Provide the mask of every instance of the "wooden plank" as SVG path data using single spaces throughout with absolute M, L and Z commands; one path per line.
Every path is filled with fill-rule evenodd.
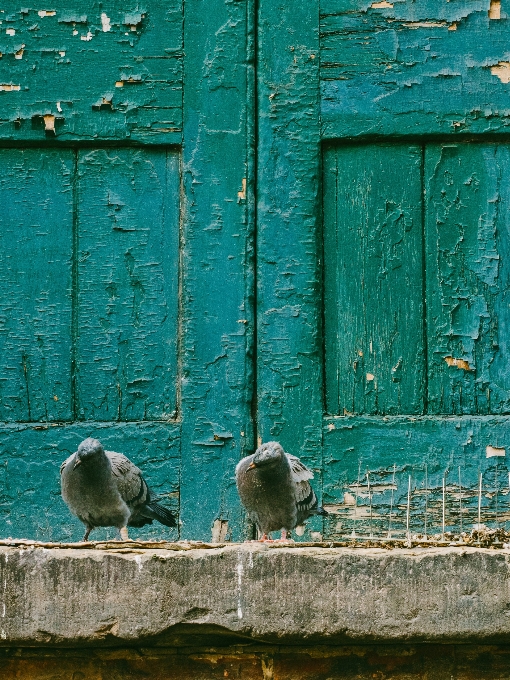
M 332 539 L 350 535 L 354 529 L 357 535 L 387 537 L 390 530 L 393 537 L 406 535 L 409 476 L 411 481 L 409 530 L 413 534 L 437 536 L 442 533 L 443 497 L 443 479 L 445 483 L 445 530 L 459 532 L 461 528 L 469 534 L 478 520 L 479 476 L 482 472 L 481 522 L 490 527 L 510 526 L 509 454 L 510 418 L 504 416 L 418 417 L 327 417 L 324 422 L 325 469 L 324 474 L 324 505 L 331 514 L 327 522 L 327 536 Z
M 320 496 L 322 463 L 321 428 L 323 409 L 322 362 L 321 243 L 319 97 L 319 47 L 317 30 L 319 15 L 319 3 L 294 0 L 284 3 L 265 0 L 259 4 L 258 88 L 259 117 L 257 274 L 258 343 L 258 440 L 279 440 L 287 451 L 300 457 L 317 472 L 315 488 Z M 305 539 L 310 539 L 310 532 L 321 532 L 322 522 L 318 519 L 309 523 Z
M 248 110 L 253 117 L 253 92 L 248 90 L 253 63 L 253 36 L 248 36 L 254 13 L 254 3 L 209 0 L 206 12 L 202 0 L 190 0 L 186 5 L 184 36 L 185 53 L 184 130 L 183 164 L 186 207 L 183 217 L 183 239 L 185 246 L 183 265 L 183 383 L 182 387 L 183 419 L 181 509 L 183 537 L 194 539 L 218 538 L 225 534 L 235 540 L 243 535 L 242 515 L 234 479 L 235 466 L 240 457 L 253 450 L 251 419 L 253 380 L 252 371 L 253 307 L 253 219 L 251 131 L 247 123 Z
M 177 374 L 179 226 L 180 186 L 179 157 L 176 151 L 117 149 L 85 151 L 79 153 L 78 222 L 78 293 L 76 371 L 76 412 L 79 419 L 104 420 L 167 420 L 177 417 Z
M 71 314 L 74 154 L 71 150 L 47 149 L 43 155 L 38 149 L 2 149 L 0 153 L 0 211 L 1 215 L 0 246 L 0 421 L 67 420 L 71 418 Z
M 397 135 L 450 134 L 458 131 L 475 133 L 508 131 L 508 81 L 510 69 L 506 55 L 509 18 L 497 2 L 498 11 L 489 12 L 489 0 L 462 0 L 450 3 L 439 0 L 409 2 L 380 2 L 369 0 L 321 0 L 321 72 L 323 137 L 330 139 L 368 135 Z
M 80 0 L 71 6 L 61 0 L 56 0 L 49 9 L 23 8 L 8 2 L 2 17 L 0 75 L 0 139 L 43 140 L 47 137 L 65 140 L 103 139 L 118 140 L 134 139 L 146 143 L 180 143 L 182 123 L 182 34 L 183 12 L 181 0 L 173 0 L 169 3 L 147 2 L 139 10 L 133 5 L 125 9 L 110 0 L 94 6 Z
M 429 399 L 430 413 L 481 414 L 510 412 L 510 347 L 507 340 L 510 321 L 509 290 L 510 274 L 508 234 L 510 193 L 507 178 L 510 167 L 509 147 L 489 144 L 452 144 L 428 145 L 426 154 L 427 230 L 427 281 L 429 380 Z
M 422 413 L 424 408 L 425 372 L 423 317 L 422 238 L 422 150 L 419 146 L 368 145 L 330 148 L 325 154 L 324 241 L 325 294 L 325 360 L 327 409 L 329 413 L 403 414 Z
M 71 424 L 64 426 L 43 426 L 3 425 L 0 430 L 0 538 L 14 537 L 50 541 L 71 541 L 82 540 L 83 526 L 78 519 L 71 515 L 61 498 L 59 469 L 62 461 L 75 451 L 80 441 L 89 436 L 97 437 L 107 449 L 123 453 L 140 467 L 147 482 L 161 497 L 163 503 L 177 513 L 179 508 L 179 479 L 180 425 L 165 423 L 102 423 L 89 422 Z M 156 522 L 139 529 L 132 528 L 129 533 L 132 538 L 177 540 L 179 533 L 178 528 L 168 528 Z M 102 540 L 106 538 L 118 538 L 117 531 L 111 528 L 94 530 L 90 540 Z

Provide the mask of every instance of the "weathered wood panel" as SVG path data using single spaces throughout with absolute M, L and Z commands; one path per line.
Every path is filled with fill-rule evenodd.
M 72 414 L 71 393 L 71 347 L 73 220 L 74 153 L 69 150 L 47 150 L 43 156 L 38 149 L 2 149 L 0 153 L 0 290 L 0 421 L 69 420 Z
M 325 418 L 325 438 L 324 505 L 332 513 L 327 522 L 327 537 L 355 534 L 382 536 L 405 536 L 409 484 L 411 485 L 409 530 L 413 534 L 437 535 L 442 533 L 443 493 L 443 479 L 445 484 L 445 529 L 470 532 L 478 522 L 479 476 L 482 472 L 481 522 L 491 527 L 501 526 L 510 521 L 510 496 L 507 448 L 510 435 L 510 418 L 504 416 L 424 417 L 358 417 Z
M 258 166 L 257 285 L 258 435 L 260 440 L 279 440 L 287 451 L 301 457 L 316 473 L 315 489 L 320 496 L 322 460 L 321 425 L 324 410 L 322 378 L 321 240 L 319 100 L 319 83 L 318 4 L 292 0 L 285 3 L 264 2 L 259 4 L 258 59 Z M 318 519 L 308 523 L 308 530 L 319 530 L 323 523 Z
M 211 0 L 206 5 L 200 0 L 190 0 L 186 5 L 186 20 L 184 30 L 185 62 L 183 174 L 185 201 L 183 220 L 183 336 L 182 350 L 183 374 L 182 393 L 183 415 L 181 492 L 182 535 L 186 538 L 211 538 L 211 528 L 215 536 L 240 537 L 243 531 L 242 515 L 234 479 L 234 470 L 238 459 L 253 450 L 251 407 L 254 387 L 251 361 L 253 342 L 253 219 L 251 131 L 246 118 L 253 103 L 253 92 L 248 90 L 248 74 L 253 56 L 251 27 L 253 3 Z
M 107 449 L 124 453 L 140 467 L 148 484 L 162 497 L 162 502 L 177 512 L 179 507 L 179 479 L 180 427 L 175 424 L 151 423 L 90 423 L 83 424 L 76 423 L 63 426 L 1 425 L 0 430 L 0 538 L 17 537 L 51 541 L 71 541 L 82 540 L 83 526 L 79 520 L 71 515 L 60 496 L 59 468 L 62 461 L 75 451 L 80 441 L 89 436 L 97 437 Z M 174 541 L 178 536 L 178 528 L 171 529 L 155 522 L 140 529 L 131 528 L 130 534 L 134 538 L 168 538 Z M 118 537 L 115 528 L 94 530 L 91 540 Z
M 321 66 L 323 135 L 328 138 L 364 135 L 386 135 L 502 131 L 508 130 L 509 116 L 508 92 L 510 77 L 508 46 L 509 21 L 504 3 L 481 0 L 466 2 L 444 2 L 440 0 L 420 0 L 416 2 L 356 0 L 322 0 L 320 4 L 321 18 Z
M 93 6 L 82 1 L 71 6 L 59 0 L 48 9 L 24 8 L 9 2 L 2 12 L 0 39 L 0 139 L 44 139 L 45 135 L 65 140 L 78 139 L 133 139 L 148 143 L 178 143 L 181 139 L 182 115 L 182 1 L 176 0 L 168 3 L 148 2 L 141 8 L 135 4 L 122 10 L 119 4 L 110 1 Z
M 508 240 L 510 224 L 510 186 L 508 182 L 510 167 L 510 147 L 491 144 L 451 144 L 426 146 L 425 179 L 426 183 L 428 352 L 429 360 L 429 413 L 508 413 L 510 409 L 509 333 L 510 325 L 510 246 Z
M 329 413 L 401 414 L 424 412 L 425 374 L 422 257 L 422 149 L 418 146 L 369 146 L 331 147 L 324 155 L 324 290 L 326 406 Z
M 178 326 L 180 174 L 178 153 L 162 150 L 115 149 L 79 152 L 77 197 L 78 207 L 78 264 L 76 376 L 76 414 L 80 420 L 166 420 L 177 417 L 177 348 Z

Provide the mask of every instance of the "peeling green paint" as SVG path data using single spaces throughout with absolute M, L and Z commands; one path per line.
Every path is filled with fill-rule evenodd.
M 126 11 L 111 3 L 73 5 L 72 9 L 60 0 L 51 5 L 51 11 L 37 7 L 11 7 L 0 12 L 0 140 L 56 138 L 60 140 L 134 140 L 145 143 L 180 143 L 182 136 L 182 96 L 183 68 L 182 33 L 183 11 L 179 0 L 167 6 L 152 1 L 142 10 Z

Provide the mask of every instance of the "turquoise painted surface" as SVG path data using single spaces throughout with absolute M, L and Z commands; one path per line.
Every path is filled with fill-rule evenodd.
M 480 501 L 480 522 L 491 527 L 508 526 L 510 515 L 509 466 L 504 452 L 510 437 L 510 418 L 502 416 L 420 417 L 327 417 L 324 423 L 325 470 L 324 479 L 324 504 L 331 514 L 327 521 L 327 535 L 333 537 L 350 536 L 353 531 L 360 536 L 405 537 L 407 533 L 407 506 L 409 497 L 409 533 L 430 536 L 441 534 L 443 530 L 443 480 L 444 486 L 445 531 L 471 531 L 478 522 L 478 506 Z M 480 473 L 482 477 L 482 493 L 479 494 Z
M 505 3 L 476 0 L 469 2 L 422 1 L 409 3 L 404 1 L 322 0 L 320 4 L 322 123 L 323 135 L 328 138 L 351 137 L 362 135 L 385 135 L 458 134 L 464 132 L 505 132 L 509 123 L 508 76 L 510 72 L 507 41 L 509 20 Z
M 73 213 L 74 153 L 70 150 L 49 150 L 44 154 L 35 149 L 0 149 L 0 212 L 0 421 L 68 420 L 72 417 L 71 362 Z
M 329 414 L 378 414 L 423 413 L 426 395 L 424 354 L 425 336 L 423 265 L 422 149 L 415 145 L 369 145 L 327 149 L 324 155 L 324 301 L 326 388 L 326 409 Z
M 253 450 L 253 214 L 253 8 L 250 2 L 212 1 L 205 12 L 202 3 L 147 4 L 121 8 L 116 4 L 65 7 L 59 2 L 48 9 L 12 6 L 0 13 L 0 141 L 13 148 L 0 150 L 1 261 L 0 320 L 0 455 L 2 467 L 0 535 L 57 540 L 77 539 L 82 532 L 59 498 L 58 465 L 84 437 L 92 435 L 140 465 L 149 483 L 163 493 L 182 519 L 177 532 L 158 525 L 132 533 L 136 536 L 205 539 L 242 536 L 245 526 L 232 475 L 239 457 Z
M 76 280 L 75 415 L 80 420 L 175 420 L 178 415 L 178 355 L 180 160 L 178 153 L 164 150 L 118 149 L 112 150 L 79 151 L 77 159 Z
M 113 2 L 68 4 L 58 0 L 47 10 L 39 6 L 23 6 L 10 2 L 1 10 L 0 39 L 0 140 L 22 139 L 97 140 L 134 140 L 145 143 L 180 143 L 182 138 L 182 27 L 183 17 L 182 2 L 174 0 L 169 4 L 150 2 L 141 7 L 136 4 L 122 6 Z
M 59 464 L 76 449 L 81 440 L 89 436 L 97 437 L 109 449 L 124 453 L 141 469 L 148 484 L 160 495 L 164 504 L 178 512 L 179 505 L 180 453 L 180 426 L 175 424 L 151 423 L 98 423 L 90 422 L 65 425 L 31 425 L 13 424 L 0 426 L 0 538 L 25 538 L 49 541 L 80 541 L 84 533 L 82 523 L 70 514 L 60 497 Z M 170 529 L 157 523 L 138 529 L 130 528 L 130 536 L 147 539 L 160 537 L 175 540 L 179 535 L 180 527 Z M 96 529 L 90 539 L 118 538 L 116 529 Z
M 252 409 L 253 393 L 253 198 L 250 171 L 253 162 L 252 133 L 248 118 L 253 97 L 250 72 L 253 58 L 253 38 L 250 34 L 253 8 L 251 1 L 235 2 L 212 0 L 205 5 L 199 0 L 191 0 L 186 6 L 187 17 L 184 28 L 185 61 L 183 179 L 186 204 L 183 223 L 183 248 L 182 401 L 183 407 L 181 501 L 182 530 L 187 537 L 211 538 L 211 528 L 218 535 L 238 540 L 244 533 L 244 521 L 235 486 L 234 473 L 236 462 L 253 449 Z

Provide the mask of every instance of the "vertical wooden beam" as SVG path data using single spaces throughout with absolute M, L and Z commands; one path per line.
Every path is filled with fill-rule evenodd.
M 251 304 L 253 282 L 251 254 L 252 227 L 248 202 L 251 179 L 248 175 L 249 135 L 247 124 L 247 27 L 251 3 L 247 0 L 211 0 L 206 4 L 197 0 L 190 0 L 185 7 L 184 36 L 184 136 L 183 159 L 184 188 L 182 330 L 182 412 L 183 416 L 181 494 L 182 537 L 211 539 L 211 530 L 216 521 L 216 537 L 239 537 L 240 509 L 234 482 L 235 466 L 250 440 L 251 375 L 249 366 L 253 320 Z
M 259 142 L 258 147 L 258 349 L 259 437 L 263 440 L 279 440 L 287 451 L 303 457 L 314 469 L 321 469 L 321 427 L 323 411 L 321 308 L 322 301 L 320 167 L 319 90 L 319 2 L 262 0 L 259 4 L 258 89 Z

